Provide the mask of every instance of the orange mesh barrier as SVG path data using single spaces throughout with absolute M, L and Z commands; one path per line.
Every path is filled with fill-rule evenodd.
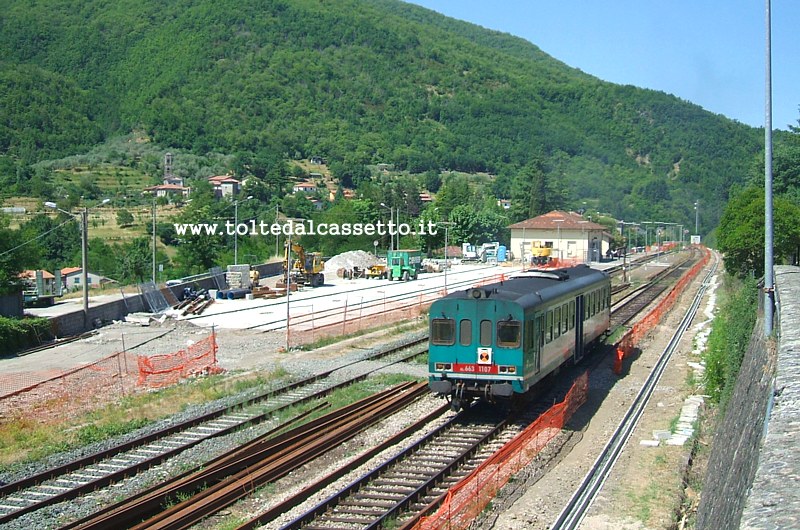
M 672 288 L 645 317 L 638 321 L 626 332 L 618 342 L 613 371 L 618 375 L 622 374 L 624 358 L 631 355 L 635 346 L 650 332 L 656 327 L 666 313 L 672 308 L 679 297 L 710 260 L 710 251 L 706 248 L 703 259 L 693 266 Z
M 99 360 L 93 363 L 69 370 L 34 371 L 3 374 L 0 378 L 0 422 L 18 418 L 42 422 L 65 418 L 75 414 L 89 410 L 104 403 L 118 399 L 134 391 L 137 377 L 136 356 L 125 352 L 120 352 Z
M 186 349 L 172 354 L 144 357 L 128 352 L 119 352 L 89 364 L 66 370 L 31 371 L 0 374 L 0 423 L 17 419 L 23 419 L 44 422 L 52 420 L 61 420 L 117 400 L 140 389 L 142 385 L 155 388 L 172 384 L 189 375 L 219 371 L 216 365 L 217 344 L 213 332 L 209 337 Z
M 153 388 L 159 388 L 174 384 L 187 377 L 201 374 L 218 373 L 222 370 L 217 365 L 216 353 L 218 348 L 214 332 L 210 336 L 184 349 L 170 354 L 151 356 L 137 356 L 138 371 L 139 375 L 138 384 Z
M 412 527 L 417 530 L 448 529 L 448 530 L 466 528 L 470 525 L 477 515 L 480 514 L 512 476 L 530 463 L 552 438 L 558 434 L 572 415 L 586 400 L 588 389 L 588 374 L 584 373 L 576 381 L 563 401 L 553 406 L 490 458 L 450 489 L 444 502 L 437 512 L 422 519 Z

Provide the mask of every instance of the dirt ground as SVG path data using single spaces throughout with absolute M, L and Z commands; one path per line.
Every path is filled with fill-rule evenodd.
M 628 442 L 623 453 L 580 528 L 601 530 L 622 529 L 660 529 L 677 527 L 680 509 L 684 499 L 684 479 L 692 451 L 693 438 L 682 445 L 667 445 L 663 440 L 656 446 L 642 444 L 654 444 L 656 434 L 664 436 L 675 428 L 686 398 L 699 393 L 700 374 L 690 364 L 699 363 L 699 354 L 707 336 L 714 305 L 715 277 L 687 334 L 678 347 L 652 396 L 643 416 Z M 576 413 L 569 426 L 575 431 L 559 460 L 541 480 L 528 486 L 526 493 L 507 507 L 500 501 L 502 513 L 498 514 L 491 527 L 500 530 L 521 528 L 547 529 L 557 517 L 566 499 L 570 497 L 593 463 L 617 425 L 622 414 L 627 410 L 658 356 L 666 347 L 674 331 L 697 291 L 705 271 L 701 271 L 691 288 L 686 291 L 666 319 L 649 337 L 639 357 L 626 364 L 627 371 L 620 377 L 613 375 L 611 358 L 590 378 L 589 401 Z

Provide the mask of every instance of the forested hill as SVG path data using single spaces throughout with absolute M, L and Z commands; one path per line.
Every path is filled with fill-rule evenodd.
M 295 158 L 317 155 L 355 163 L 387 162 L 416 172 L 439 168 L 500 173 L 517 170 L 541 155 L 546 170 L 579 197 L 598 197 L 617 209 L 675 201 L 686 211 L 698 197 L 713 205 L 725 200 L 730 184 L 743 181 L 760 146 L 758 131 L 666 94 L 603 82 L 557 61 L 526 41 L 443 17 L 425 9 L 393 0 L 59 0 L 6 0 L 0 16 L 0 175 L 8 177 L 18 166 L 82 151 L 112 135 L 142 130 L 161 146 L 198 152 L 250 153 Z

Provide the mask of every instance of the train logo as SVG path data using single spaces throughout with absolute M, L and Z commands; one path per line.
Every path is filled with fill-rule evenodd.
M 492 349 L 490 348 L 482 347 L 477 349 L 478 358 L 477 363 L 480 365 L 492 365 Z

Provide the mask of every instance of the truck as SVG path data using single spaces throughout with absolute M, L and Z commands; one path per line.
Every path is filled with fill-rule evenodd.
M 291 283 L 297 285 L 316 287 L 324 285 L 324 263 L 321 253 L 317 252 L 306 252 L 302 246 L 293 242 L 290 249 L 288 244 L 285 251 L 284 266 L 284 284 Z M 296 253 L 296 257 L 292 260 L 292 252 Z
M 471 262 L 478 261 L 480 257 L 478 250 L 474 244 L 468 243 L 462 243 L 462 261 L 467 262 Z
M 23 302 L 26 307 L 48 307 L 54 305 L 56 297 L 62 296 L 62 279 L 60 270 L 56 270 L 55 276 L 46 270 L 26 270 L 21 273 L 20 277 L 23 287 Z
M 390 280 L 397 278 L 402 281 L 407 281 L 417 279 L 421 268 L 422 254 L 420 250 L 392 250 L 387 253 L 388 279 Z

